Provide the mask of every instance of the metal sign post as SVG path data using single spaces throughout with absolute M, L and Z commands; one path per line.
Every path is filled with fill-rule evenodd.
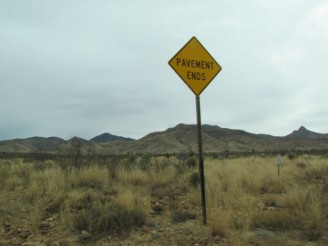
M 205 186 L 204 163 L 203 157 L 201 129 L 200 95 L 203 91 L 221 70 L 221 67 L 207 51 L 201 43 L 193 36 L 182 48 L 169 62 L 169 64 L 172 68 L 194 93 L 196 97 L 197 128 L 198 134 L 199 169 L 200 174 L 201 192 L 201 196 L 203 220 L 204 225 L 208 224 L 207 223 L 206 218 L 206 207 Z
M 278 178 L 280 175 L 280 166 L 282 162 L 282 158 L 280 154 L 278 154 L 275 159 L 278 171 Z
M 204 166 L 203 158 L 202 139 L 201 124 L 201 120 L 200 103 L 200 99 L 198 95 L 196 95 L 196 104 L 197 122 L 198 140 L 198 144 L 199 164 L 200 181 L 201 185 L 201 196 L 202 208 L 203 220 L 203 224 L 205 225 L 207 224 L 206 213 L 206 205 L 205 186 Z

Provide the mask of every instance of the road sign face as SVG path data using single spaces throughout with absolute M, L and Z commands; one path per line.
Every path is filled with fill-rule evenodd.
M 169 62 L 169 64 L 173 69 L 188 86 L 198 97 L 201 93 L 208 85 L 221 70 L 221 67 L 208 52 L 198 40 L 193 36 L 188 42 Z
M 275 159 L 275 161 L 277 165 L 281 165 L 282 161 L 282 158 L 280 154 L 278 154 Z

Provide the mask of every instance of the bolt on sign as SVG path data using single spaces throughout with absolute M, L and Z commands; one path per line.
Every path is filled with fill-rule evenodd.
M 202 92 L 214 78 L 221 70 L 221 67 L 203 46 L 196 38 L 197 37 L 192 37 L 181 49 L 169 62 L 169 64 L 173 69 L 194 93 L 197 96 L 201 94 Z

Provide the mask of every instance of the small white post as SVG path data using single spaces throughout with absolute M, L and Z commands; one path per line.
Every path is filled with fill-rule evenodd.
M 280 175 L 280 166 L 282 163 L 282 158 L 280 154 L 277 154 L 276 158 L 275 159 L 276 164 L 278 169 L 278 178 Z

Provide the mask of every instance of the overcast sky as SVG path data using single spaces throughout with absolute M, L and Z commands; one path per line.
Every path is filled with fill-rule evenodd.
M 210 0 L 206 1 L 194 0 L 87 0 L 0 0 L 0 140 L 38 136 L 56 136 L 66 139 L 76 136 L 88 139 L 105 132 L 138 139 L 153 131 L 161 131 L 181 123 L 196 124 L 195 96 L 167 63 L 193 35 L 197 38 L 221 66 L 222 70 L 201 95 L 202 123 L 233 129 L 240 129 L 255 133 L 262 133 L 283 136 L 302 126 L 317 132 L 328 133 L 328 1 L 314 0 Z

